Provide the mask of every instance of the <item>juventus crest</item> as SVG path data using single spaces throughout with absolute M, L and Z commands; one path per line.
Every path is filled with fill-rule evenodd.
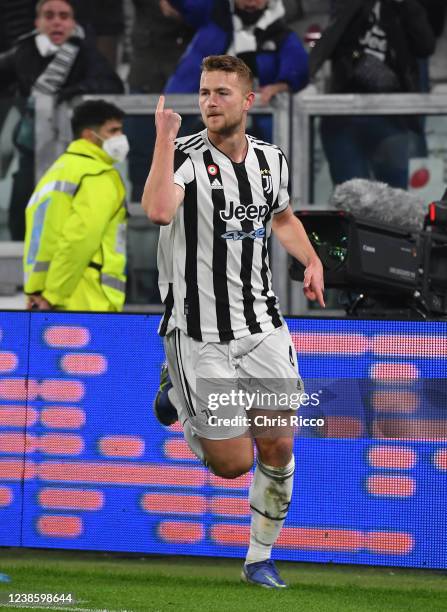
M 268 194 L 272 192 L 273 188 L 273 184 L 271 174 L 269 169 L 262 169 L 261 171 L 262 181 L 264 192 Z

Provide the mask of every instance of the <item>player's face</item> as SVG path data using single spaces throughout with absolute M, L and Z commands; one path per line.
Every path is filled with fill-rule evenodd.
M 71 6 L 62 0 L 50 0 L 42 6 L 36 19 L 35 24 L 40 33 L 46 34 L 54 45 L 63 45 L 71 35 L 74 29 L 76 24 Z
M 253 104 L 254 94 L 249 90 L 248 85 L 237 73 L 218 71 L 202 72 L 199 94 L 199 103 L 203 121 L 209 132 L 221 135 L 230 135 L 245 127 L 245 121 L 246 113 Z

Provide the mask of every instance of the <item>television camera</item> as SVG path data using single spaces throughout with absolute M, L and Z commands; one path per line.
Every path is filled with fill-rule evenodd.
M 328 211 L 300 211 L 294 213 L 302 222 L 315 249 L 323 263 L 326 288 L 342 289 L 347 315 L 362 316 L 418 318 L 442 318 L 447 316 L 447 190 L 442 200 L 430 203 L 421 231 L 412 227 L 398 226 L 360 217 L 344 210 Z M 292 280 L 303 281 L 304 266 L 292 257 L 289 273 Z

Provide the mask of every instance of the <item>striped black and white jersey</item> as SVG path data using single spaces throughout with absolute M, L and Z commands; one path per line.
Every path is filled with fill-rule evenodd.
M 174 182 L 185 189 L 184 200 L 172 222 L 167 226 L 161 227 L 158 251 L 159 285 L 166 312 L 160 325 L 160 334 L 164 335 L 177 327 L 195 339 L 210 342 L 226 341 L 274 329 L 283 325 L 276 297 L 272 289 L 267 242 L 271 229 L 273 215 L 285 210 L 289 204 L 287 160 L 278 147 L 247 136 L 248 148 L 245 160 L 237 164 L 209 142 L 206 129 L 194 135 L 177 139 L 174 163 Z

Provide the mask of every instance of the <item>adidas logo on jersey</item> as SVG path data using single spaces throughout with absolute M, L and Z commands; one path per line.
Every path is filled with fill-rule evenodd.
M 223 189 L 223 185 L 222 184 L 219 180 L 218 178 L 214 178 L 212 182 L 211 183 L 211 188 L 212 190 L 217 189 Z
M 248 220 L 261 222 L 267 215 L 269 211 L 269 206 L 265 204 L 258 206 L 254 204 L 250 204 L 246 206 L 242 204 L 237 204 L 230 200 L 228 211 L 220 210 L 220 218 L 224 221 L 228 221 L 232 219 L 239 221 Z

